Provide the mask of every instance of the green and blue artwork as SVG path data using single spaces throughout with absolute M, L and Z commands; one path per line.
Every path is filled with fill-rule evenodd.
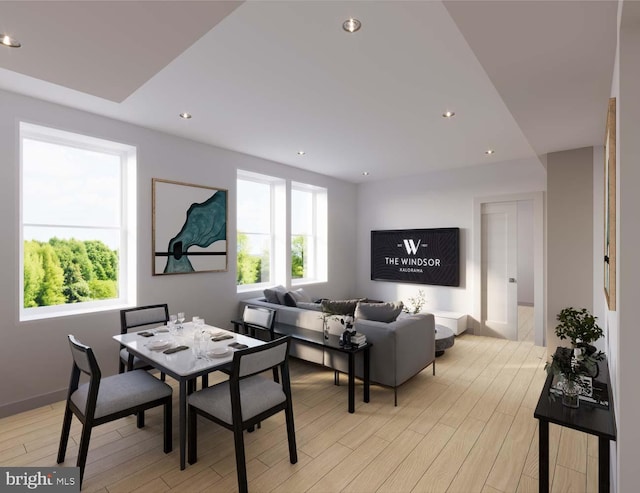
M 154 227 L 154 274 L 172 274 L 211 271 L 227 271 L 227 190 L 157 179 L 153 179 Z

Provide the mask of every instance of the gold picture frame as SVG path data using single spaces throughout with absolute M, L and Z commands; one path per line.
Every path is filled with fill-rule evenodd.
M 610 98 L 608 106 L 604 148 L 604 271 L 604 290 L 609 310 L 614 312 L 616 308 L 616 215 L 616 98 Z

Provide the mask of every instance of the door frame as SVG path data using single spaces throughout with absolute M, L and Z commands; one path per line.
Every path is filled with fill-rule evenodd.
M 542 346 L 546 345 L 544 323 L 546 311 L 545 282 L 545 247 L 544 208 L 545 192 L 534 192 L 474 198 L 473 211 L 473 244 L 472 261 L 473 305 L 473 316 L 476 322 L 475 328 L 480 328 L 482 321 L 482 280 L 481 271 L 482 253 L 481 248 L 482 240 L 482 204 L 498 202 L 513 202 L 529 200 L 533 200 L 534 256 L 534 339 L 535 345 Z

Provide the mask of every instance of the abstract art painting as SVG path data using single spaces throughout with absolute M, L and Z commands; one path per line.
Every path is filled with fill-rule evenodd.
M 153 208 L 153 237 L 153 275 L 222 271 L 227 271 L 227 190 L 154 178 L 152 182 Z

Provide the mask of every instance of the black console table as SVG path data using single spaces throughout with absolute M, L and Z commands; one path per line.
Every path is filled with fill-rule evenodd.
M 608 493 L 610 489 L 610 441 L 615 441 L 617 432 L 613 407 L 613 399 L 607 362 L 604 360 L 599 362 L 599 374 L 594 380 L 594 389 L 598 389 L 598 402 L 592 403 L 581 399 L 578 408 L 574 409 L 564 406 L 561 402 L 561 396 L 550 396 L 553 375 L 548 375 L 533 416 L 539 420 L 539 493 L 545 493 L 549 492 L 549 423 L 555 424 L 584 432 L 598 437 L 598 492 L 603 493 Z M 558 347 L 557 351 L 567 350 Z
M 359 353 L 363 353 L 363 401 L 367 404 L 370 400 L 370 349 L 373 345 L 368 342 L 362 346 L 355 348 L 340 346 L 340 337 L 332 334 L 325 335 L 322 331 L 316 331 L 302 328 L 292 325 L 284 324 L 275 322 L 274 327 L 274 336 L 289 336 L 296 341 L 313 346 L 319 347 L 333 351 L 344 353 L 348 355 L 348 413 L 354 413 L 355 409 L 355 356 Z M 240 332 L 243 326 L 243 322 L 238 320 L 231 320 L 235 332 Z M 334 377 L 334 382 L 337 386 L 339 382 L 337 370 Z

